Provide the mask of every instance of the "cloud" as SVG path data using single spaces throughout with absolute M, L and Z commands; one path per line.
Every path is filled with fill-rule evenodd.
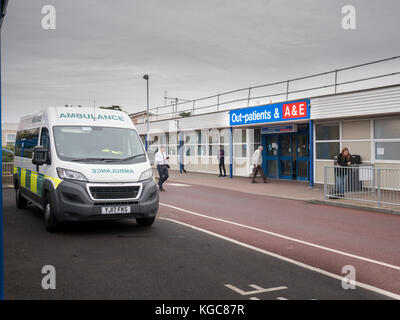
M 344 31 L 341 27 L 341 8 L 345 1 L 323 1 L 255 0 L 250 2 L 235 0 L 204 1 L 184 0 L 109 1 L 101 0 L 70 1 L 53 0 L 57 15 L 57 30 L 45 31 L 41 29 L 41 8 L 49 1 L 10 1 L 2 32 L 3 112 L 4 121 L 16 121 L 22 115 L 51 105 L 78 104 L 92 106 L 94 99 L 100 105 L 120 104 L 130 112 L 141 111 L 145 105 L 145 83 L 141 76 L 146 73 L 150 74 L 150 102 L 153 107 L 163 104 L 164 91 L 175 97 L 190 99 L 238 88 L 291 78 L 399 54 L 400 45 L 397 40 L 400 23 L 397 16 L 400 6 L 397 0 L 389 0 L 382 3 L 364 0 L 352 1 L 357 10 L 357 31 Z

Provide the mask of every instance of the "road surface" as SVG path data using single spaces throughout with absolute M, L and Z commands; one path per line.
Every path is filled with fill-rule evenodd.
M 340 265 L 350 264 L 356 267 L 358 280 L 381 289 L 398 292 L 399 271 L 392 269 L 391 265 L 398 265 L 399 253 L 395 246 L 399 239 L 395 231 L 399 226 L 399 217 L 305 204 L 207 187 L 166 184 L 167 192 L 161 194 L 160 216 L 151 228 L 140 228 L 132 221 L 77 223 L 64 226 L 60 232 L 53 234 L 45 232 L 40 210 L 34 207 L 23 210 L 15 209 L 13 189 L 4 190 L 5 282 L 5 299 L 241 299 L 250 300 L 279 299 L 384 299 L 393 298 L 376 289 L 359 286 L 354 290 L 342 288 Z M 45 290 L 40 286 L 43 276 L 41 272 L 43 265 L 53 265 L 56 269 L 56 290 Z M 347 256 L 299 242 L 299 240 L 327 246 L 387 263 L 390 267 Z M 296 241 L 272 234 L 272 232 L 296 239 Z

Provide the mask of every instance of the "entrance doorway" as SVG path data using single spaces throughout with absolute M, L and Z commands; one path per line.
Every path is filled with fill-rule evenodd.
M 264 147 L 263 168 L 269 178 L 273 178 L 291 180 L 300 180 L 304 181 L 309 180 L 309 141 L 308 128 L 304 128 L 296 132 L 290 133 L 266 134 L 262 136 L 262 143 Z

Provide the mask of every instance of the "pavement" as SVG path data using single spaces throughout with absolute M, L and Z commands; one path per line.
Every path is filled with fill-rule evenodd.
M 229 300 L 356 299 L 399 299 L 400 277 L 400 254 L 398 250 L 400 218 L 396 216 L 322 206 L 205 186 L 183 184 L 170 181 L 164 185 L 167 191 L 160 194 L 160 210 L 155 224 L 149 228 L 139 228 L 133 220 L 66 224 L 59 233 L 47 233 L 44 229 L 41 211 L 33 206 L 21 211 L 15 207 L 13 190 L 5 188 L 3 197 L 5 260 L 5 299 L 208 299 Z M 45 290 L 40 286 L 43 276 L 41 272 L 43 265 L 53 265 L 56 269 L 56 290 Z M 357 278 L 356 289 L 342 289 L 343 269 L 345 265 L 354 266 Z
M 293 181 L 269 179 L 267 184 L 262 183 L 261 177 L 256 178 L 259 183 L 253 184 L 250 183 L 250 178 L 246 177 L 237 177 L 229 178 L 229 176 L 223 177 L 219 177 L 215 174 L 190 172 L 185 174 L 175 170 L 169 170 L 170 176 L 169 181 L 181 183 L 187 183 L 195 185 L 211 186 L 228 190 L 244 192 L 252 194 L 262 195 L 286 199 L 304 201 L 317 204 L 322 204 L 346 208 L 352 208 L 384 213 L 400 215 L 400 206 L 386 205 L 379 206 L 369 203 L 344 199 L 336 199 L 334 200 L 324 199 L 324 188 L 322 184 L 315 184 L 313 188 L 309 186 L 309 182 L 299 181 Z M 158 173 L 155 171 L 154 175 L 158 177 Z

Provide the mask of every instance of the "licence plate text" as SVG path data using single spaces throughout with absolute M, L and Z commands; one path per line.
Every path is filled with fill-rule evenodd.
M 118 206 L 114 207 L 102 207 L 102 209 L 101 213 L 104 214 L 119 214 L 130 213 L 131 211 L 131 207 L 129 206 Z

